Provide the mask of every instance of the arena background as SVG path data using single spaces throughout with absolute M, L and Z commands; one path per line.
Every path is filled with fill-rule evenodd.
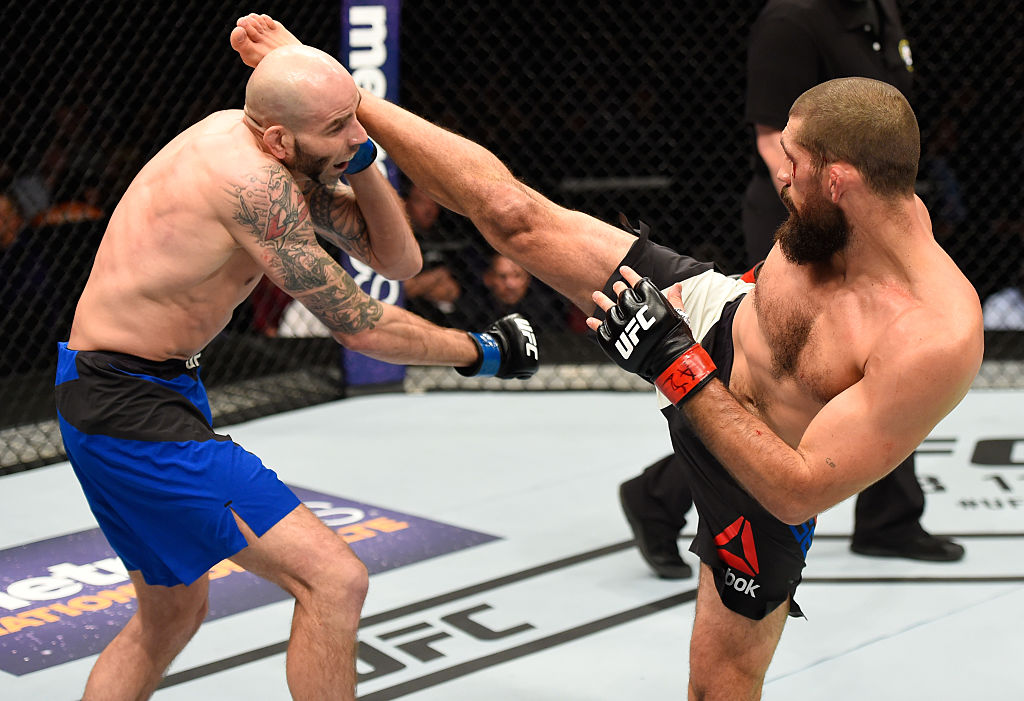
M 746 36 L 761 2 L 580 2 L 415 0 L 402 7 L 400 101 L 411 110 L 480 142 L 502 157 L 518 176 L 559 203 L 614 222 L 620 211 L 651 224 L 657 240 L 738 273 L 743 266 L 740 203 L 751 165 L 752 139 L 742 119 Z M 109 213 L 140 166 L 181 129 L 215 110 L 241 106 L 248 71 L 227 44 L 235 18 L 252 10 L 272 14 L 309 44 L 337 54 L 341 36 L 338 1 L 246 3 L 171 0 L 160 4 L 41 0 L 0 10 L 1 85 L 0 190 L 25 220 L 3 237 L 0 268 L 0 475 L 62 460 L 52 398 L 56 342 L 67 338 L 70 321 Z M 931 208 L 937 236 L 984 297 L 1015 282 L 1023 261 L 1024 219 L 1018 174 L 1024 162 L 1024 11 L 1018 3 L 901 2 L 916 69 L 915 105 L 922 128 L 924 153 L 918 191 Z M 402 384 L 353 389 L 341 368 L 339 347 L 330 339 L 270 337 L 259 329 L 258 303 L 247 302 L 202 358 L 218 426 L 365 391 L 454 389 L 631 389 L 638 381 L 605 362 L 558 297 L 540 292 L 546 306 L 536 312 L 545 369 L 528 383 L 464 380 L 448 369 L 409 369 Z M 443 213 L 434 245 L 463 285 L 463 305 L 481 299 L 479 281 L 487 253 L 466 221 Z M 979 386 L 1024 387 L 1022 334 L 990 331 Z M 0 213 L 6 227 L 13 217 L 7 206 Z

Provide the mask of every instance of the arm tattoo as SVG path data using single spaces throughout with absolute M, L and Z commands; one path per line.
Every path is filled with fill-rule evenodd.
M 276 283 L 291 296 L 301 301 L 331 330 L 347 334 L 373 328 L 384 312 L 381 303 L 362 292 L 347 273 L 317 244 L 310 220 L 310 211 L 290 173 L 280 165 L 268 165 L 246 176 L 241 183 L 227 188 L 234 202 L 232 218 L 262 249 L 261 262 Z
M 250 174 L 245 185 L 233 187 L 234 193 L 238 200 L 238 208 L 233 216 L 234 220 L 243 226 L 255 237 L 263 241 L 272 241 L 279 238 L 301 226 L 309 217 L 308 209 L 298 206 L 294 192 L 296 183 L 282 167 L 267 166 L 260 172 Z
M 367 226 L 350 188 L 341 184 L 328 187 L 320 183 L 311 181 L 303 190 L 314 226 L 317 231 L 351 255 L 363 261 L 368 261 L 372 253 Z
M 355 284 L 351 277 L 345 275 L 340 284 L 323 289 L 305 296 L 303 302 L 328 328 L 339 333 L 350 334 L 374 327 L 383 314 L 383 307 L 380 302 L 362 292 Z

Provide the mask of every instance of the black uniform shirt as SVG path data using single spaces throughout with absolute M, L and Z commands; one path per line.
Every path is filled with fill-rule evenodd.
M 894 0 L 769 0 L 753 25 L 748 48 L 746 121 L 782 130 L 787 123 L 789 110 L 796 98 L 815 85 L 835 78 L 857 76 L 881 80 L 894 85 L 910 99 L 913 68 L 909 44 L 904 36 Z M 749 266 L 765 257 L 773 242 L 773 233 L 788 213 L 777 195 L 771 174 L 755 147 L 752 157 L 752 176 L 743 197 L 743 230 Z
M 752 124 L 762 124 L 782 130 L 788 121 L 788 111 L 797 97 L 812 86 L 835 78 L 855 76 L 872 78 L 893 84 L 910 100 L 912 69 L 910 47 L 904 35 L 894 0 L 769 0 L 754 24 L 748 46 L 746 120 Z

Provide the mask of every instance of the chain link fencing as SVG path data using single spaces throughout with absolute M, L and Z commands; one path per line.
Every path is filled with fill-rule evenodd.
M 401 102 L 408 108 L 493 149 L 521 179 L 561 204 L 614 223 L 620 212 L 649 223 L 658 242 L 715 263 L 726 273 L 742 272 L 741 198 L 750 173 L 754 140 L 743 120 L 746 39 L 761 2 L 583 2 L 415 0 L 401 8 Z M 0 9 L 0 81 L 5 87 L 0 110 L 6 129 L 0 131 L 0 474 L 62 460 L 52 392 L 57 342 L 67 338 L 76 303 L 109 216 L 134 174 L 171 137 L 213 111 L 241 106 L 248 72 L 227 44 L 236 17 L 255 10 L 278 18 L 305 42 L 336 54 L 340 43 L 340 4 L 336 1 L 238 3 L 170 0 L 161 4 L 39 1 Z M 931 208 L 937 237 L 985 299 L 1004 288 L 1024 285 L 1024 212 L 1016 173 L 1024 163 L 1024 11 L 1018 3 L 932 3 L 916 0 L 900 4 L 916 68 L 914 101 L 924 137 L 919 192 Z M 303 326 L 302 315 L 272 288 L 261 284 L 203 356 L 203 373 L 218 426 L 351 394 L 336 343 Z M 479 234 L 462 217 L 436 210 L 403 182 L 426 259 L 424 277 L 407 287 L 410 308 L 440 323 L 477 328 L 508 304 L 497 289 L 516 286 L 518 272 L 499 269 Z M 536 324 L 546 365 L 528 383 L 465 379 L 445 368 L 408 368 L 405 391 L 445 389 L 636 389 L 643 384 L 607 363 L 585 332 L 582 315 L 534 279 L 520 305 Z M 988 331 L 986 361 L 977 386 L 1024 387 L 1022 331 Z

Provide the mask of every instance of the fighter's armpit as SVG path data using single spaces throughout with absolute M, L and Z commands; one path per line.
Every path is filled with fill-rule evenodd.
M 367 225 L 358 206 L 351 188 L 341 183 L 329 186 L 310 180 L 302 188 L 310 212 L 312 221 L 316 231 L 351 255 L 363 261 L 368 261 L 372 253 L 370 245 Z

